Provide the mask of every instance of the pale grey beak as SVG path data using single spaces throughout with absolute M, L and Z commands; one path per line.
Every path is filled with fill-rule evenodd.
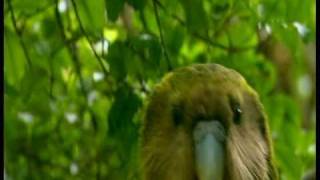
M 214 120 L 212 121 L 200 121 L 196 126 L 193 132 L 193 135 L 195 147 L 195 157 L 196 169 L 199 180 L 223 180 L 224 168 L 225 149 L 224 144 L 225 136 L 225 132 L 224 128 L 220 122 Z

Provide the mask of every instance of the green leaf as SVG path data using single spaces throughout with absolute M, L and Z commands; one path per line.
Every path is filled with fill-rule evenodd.
M 136 125 L 133 122 L 133 118 L 138 109 L 141 105 L 142 104 L 140 99 L 130 88 L 125 85 L 119 88 L 115 95 L 115 99 L 110 109 L 108 118 L 109 126 L 109 131 L 110 135 L 118 135 L 127 137 L 127 135 L 133 136 L 138 134 L 130 134 L 137 129 Z
M 110 66 L 110 73 L 119 81 L 123 80 L 126 76 L 127 74 L 126 61 L 130 60 L 131 59 L 130 52 L 125 46 L 122 42 L 117 41 L 110 46 L 106 59 Z
M 124 6 L 125 0 L 106 0 L 106 6 L 108 18 L 109 19 L 112 21 L 116 21 L 118 17 Z
M 75 2 L 77 5 L 77 6 L 80 16 L 81 21 L 83 25 L 86 30 L 92 33 L 101 33 L 103 29 L 104 24 L 106 20 L 105 17 L 105 5 L 104 0 L 86 1 L 88 0 L 79 0 Z
M 19 90 L 25 104 L 24 110 L 32 112 L 36 115 L 42 116 L 43 117 L 47 117 L 51 115 L 50 110 L 51 112 L 49 105 L 49 88 L 50 88 L 48 75 L 46 69 L 37 67 L 38 66 L 33 66 L 33 70 L 26 76 L 24 77 Z
M 158 72 L 161 58 L 162 58 L 162 51 L 160 43 L 158 39 L 154 36 L 150 34 L 144 33 L 139 36 L 132 39 L 130 39 L 130 42 L 133 47 L 137 53 L 144 57 L 139 57 L 141 68 L 137 67 L 139 69 L 143 68 L 143 72 L 147 77 L 149 77 L 158 74 L 154 72 Z M 142 73 L 140 70 L 139 73 Z
M 4 69 L 5 81 L 8 81 L 8 84 L 13 85 L 18 84 L 21 79 L 24 75 L 25 71 L 25 66 L 26 60 L 24 56 L 24 53 L 16 34 L 11 31 L 7 29 L 5 29 L 4 34 L 4 53 L 5 61 L 4 59 L 5 64 Z
M 34 41 L 31 37 L 29 41 L 30 44 L 37 43 L 38 43 L 38 47 L 44 46 L 44 49 L 48 49 L 45 51 L 47 52 L 46 56 L 50 58 L 49 54 L 51 54 L 55 53 L 55 50 L 60 49 L 64 46 L 63 41 L 63 40 L 61 37 L 61 31 L 59 26 L 54 18 L 50 16 L 51 17 L 44 18 L 41 22 L 41 32 L 42 37 L 36 37 L 40 39 L 36 41 L 38 42 L 30 42 L 31 41 L 33 40 Z
M 147 0 L 128 0 L 126 1 L 136 9 L 142 11 L 146 4 Z
M 19 94 L 18 90 L 16 89 L 15 88 L 15 87 L 11 85 L 6 81 L 5 82 L 4 81 L 5 85 L 4 93 L 11 96 L 18 96 Z
M 188 30 L 191 32 L 197 32 L 201 34 L 206 34 L 208 29 L 208 18 L 203 6 L 203 1 L 201 0 L 180 0 L 180 2 L 183 6 L 186 18 L 187 26 Z
M 254 25 L 251 24 L 247 22 L 243 22 L 239 21 L 235 23 L 228 29 L 228 34 L 226 34 L 227 38 L 229 41 L 229 46 L 231 45 L 235 47 L 247 47 L 256 45 L 258 41 L 256 31 Z
M 174 55 L 178 55 L 179 52 L 183 44 L 185 35 L 186 35 L 184 29 L 183 30 L 180 26 L 177 27 L 173 29 L 169 29 L 166 37 L 167 47 L 170 52 Z
M 16 12 L 22 12 L 24 14 L 29 14 L 36 13 L 36 11 L 41 11 L 39 10 L 44 9 L 49 6 L 50 6 L 51 1 L 45 1 L 47 0 L 42 1 L 24 0 L 23 1 L 19 0 L 11 0 L 12 2 L 13 7 Z

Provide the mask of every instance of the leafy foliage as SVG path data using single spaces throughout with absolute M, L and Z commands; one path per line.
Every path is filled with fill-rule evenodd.
M 314 53 L 315 43 L 315 1 L 288 0 L 224 0 L 220 1 L 206 0 L 97 0 L 93 1 L 79 0 L 60 0 L 44 1 L 20 0 L 5 0 L 4 6 L 5 65 L 4 69 L 5 91 L 5 173 L 8 178 L 17 179 L 139 179 L 139 167 L 138 154 L 139 134 L 144 105 L 154 86 L 167 71 L 195 63 L 218 63 L 239 71 L 258 92 L 268 114 L 275 149 L 276 165 L 280 172 L 281 179 L 301 179 L 306 171 L 314 167 L 315 159 L 315 85 Z

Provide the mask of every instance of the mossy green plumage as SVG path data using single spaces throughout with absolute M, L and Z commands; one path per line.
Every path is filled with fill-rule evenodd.
M 226 141 L 224 145 L 226 147 L 224 180 L 248 180 L 252 179 L 265 180 L 275 180 L 277 177 L 273 162 L 272 144 L 270 140 L 270 135 L 267 121 L 267 117 L 257 94 L 247 83 L 245 79 L 235 71 L 217 64 L 197 64 L 181 68 L 167 74 L 155 88 L 149 100 L 146 110 L 141 136 L 141 158 L 143 178 L 147 180 L 151 179 L 172 180 L 195 180 L 200 178 L 195 169 L 195 161 L 194 144 L 192 136 L 192 132 L 196 123 L 201 120 L 219 119 L 226 130 Z M 235 108 L 241 108 L 241 117 L 235 112 Z

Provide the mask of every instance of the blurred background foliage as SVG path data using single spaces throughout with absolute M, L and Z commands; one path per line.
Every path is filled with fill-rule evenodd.
M 197 63 L 218 63 L 238 70 L 258 92 L 268 114 L 275 149 L 276 163 L 283 180 L 300 179 L 315 166 L 315 53 L 315 1 L 311 0 L 144 0 L 46 0 L 42 1 L 26 0 L 4 0 L 4 58 L 5 142 L 5 178 L 14 180 L 31 179 L 139 179 L 138 143 L 139 131 L 145 103 L 154 86 L 165 73 L 179 67 Z

